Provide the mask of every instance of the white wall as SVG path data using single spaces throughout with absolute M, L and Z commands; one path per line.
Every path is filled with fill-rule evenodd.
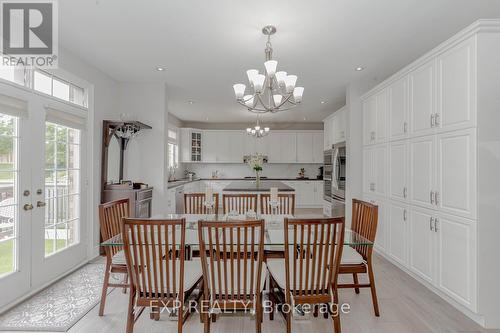
M 124 178 L 136 182 L 144 182 L 154 187 L 153 196 L 153 214 L 162 213 L 164 208 L 166 184 L 168 173 L 167 169 L 166 138 L 167 119 L 165 85 L 161 83 L 120 83 L 118 97 L 120 114 L 124 114 L 129 118 L 140 121 L 148 125 L 152 126 L 152 130 L 144 130 L 135 138 L 129 142 L 128 147 L 125 153 L 124 168 Z
M 93 209 L 93 221 L 89 221 L 93 226 L 93 239 L 89 255 L 98 255 L 97 249 L 99 242 L 99 233 L 98 206 L 100 203 L 100 186 L 101 150 L 102 128 L 102 121 L 105 119 L 117 119 L 118 109 L 118 83 L 112 78 L 98 69 L 85 62 L 67 50 L 59 48 L 59 67 L 76 76 L 87 81 L 93 85 L 93 107 L 94 111 L 93 120 L 93 124 L 92 147 L 88 148 L 93 150 L 93 166 L 92 174 L 89 174 L 89 180 L 92 184 L 93 190 L 93 194 L 92 201 L 89 203 Z
M 211 178 L 212 172 L 218 169 L 220 178 L 241 178 L 247 176 L 255 176 L 255 174 L 247 164 L 203 164 L 189 163 L 184 166 L 187 170 L 196 172 L 196 177 L 205 178 Z M 263 169 L 262 176 L 266 176 L 272 178 L 296 178 L 301 168 L 305 168 L 307 177 L 315 179 L 318 172 L 318 168 L 323 164 L 264 164 Z

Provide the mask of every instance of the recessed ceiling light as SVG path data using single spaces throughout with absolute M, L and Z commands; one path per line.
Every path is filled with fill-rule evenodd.
M 157 69 L 155 70 L 159 71 L 163 71 L 166 69 L 164 68 L 159 66 L 155 68 Z
M 189 102 L 188 100 L 188 104 L 192 105 L 193 103 L 194 105 L 194 101 L 190 100 Z
M 361 71 L 365 69 L 364 67 L 358 66 L 360 67 L 356 67 L 355 70 L 357 71 Z
M 303 117 L 303 120 L 306 121 L 308 119 L 305 117 Z
M 322 104 L 326 104 L 328 102 L 324 101 L 319 102 Z

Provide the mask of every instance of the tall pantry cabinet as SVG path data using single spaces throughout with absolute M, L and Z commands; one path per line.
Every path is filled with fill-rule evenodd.
M 376 244 L 377 251 L 485 327 L 500 327 L 500 321 L 490 307 L 500 308 L 500 252 L 495 251 L 495 238 L 500 236 L 500 78 L 500 20 L 480 20 L 425 55 L 362 96 L 363 112 L 363 190 L 365 199 L 378 204 L 381 212 Z M 493 283 L 492 276 L 496 276 L 497 284 Z

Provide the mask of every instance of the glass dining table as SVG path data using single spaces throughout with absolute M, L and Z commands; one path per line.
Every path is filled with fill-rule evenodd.
M 264 219 L 265 223 L 264 245 L 275 248 L 284 246 L 284 218 L 324 218 L 323 216 L 317 215 L 302 215 L 298 216 L 288 215 L 266 215 L 262 214 L 255 216 L 238 215 L 192 214 L 161 214 L 150 217 L 151 220 L 172 219 L 179 219 L 183 218 L 186 220 L 185 241 L 186 246 L 199 246 L 198 227 L 198 221 L 238 221 Z M 344 235 L 344 245 L 353 246 L 374 246 L 372 242 L 354 231 L 346 228 Z M 122 246 L 124 245 L 121 233 L 105 241 L 101 242 L 101 246 Z M 179 227 L 176 231 L 176 235 L 175 239 L 180 243 L 180 235 L 181 231 Z M 293 230 L 289 229 L 290 236 Z

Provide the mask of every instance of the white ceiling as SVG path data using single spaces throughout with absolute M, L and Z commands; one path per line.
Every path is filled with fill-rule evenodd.
M 167 82 L 169 111 L 186 121 L 232 122 L 248 121 L 254 118 L 234 101 L 232 84 L 246 80 L 245 70 L 252 68 L 263 70 L 265 39 L 261 32 L 263 25 L 272 24 L 279 30 L 272 40 L 279 69 L 298 75 L 298 84 L 305 87 L 303 104 L 293 111 L 267 116 L 266 120 L 279 121 L 320 121 L 329 113 L 343 105 L 345 98 L 345 87 L 350 82 L 361 79 L 376 82 L 382 80 L 477 19 L 500 17 L 500 0 L 346 0 L 309 1 L 299 0 L 256 0 L 252 1 L 216 0 L 139 1 L 135 0 L 73 0 L 59 2 L 60 44 L 119 81 L 128 82 Z M 358 66 L 367 67 L 362 73 L 353 70 Z M 156 66 L 166 67 L 164 72 L 155 71 Z

